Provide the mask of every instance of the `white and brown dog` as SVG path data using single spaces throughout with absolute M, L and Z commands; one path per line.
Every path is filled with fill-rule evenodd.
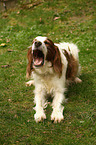
M 37 36 L 33 41 L 33 43 L 31 47 L 29 48 L 27 56 L 28 57 L 27 74 L 26 73 L 27 78 L 32 75 L 33 79 L 25 84 L 29 85 L 29 86 L 34 83 L 35 87 L 35 97 L 34 101 L 36 105 L 35 107 L 36 113 L 34 116 L 36 122 L 46 119 L 46 115 L 45 114 L 44 109 L 46 102 L 46 97 L 45 99 L 46 94 L 51 94 L 53 98 L 52 106 L 53 110 L 53 111 L 51 115 L 51 120 L 53 120 L 55 122 L 59 122 L 64 119 L 63 112 L 64 107 L 63 106 L 62 104 L 65 99 L 64 93 L 66 89 L 65 86 L 66 82 L 74 81 L 75 82 L 81 82 L 81 80 L 77 77 L 79 69 L 79 62 L 78 53 L 79 51 L 76 45 L 68 43 L 62 42 L 64 43 L 55 44 L 49 39 L 47 37 Z

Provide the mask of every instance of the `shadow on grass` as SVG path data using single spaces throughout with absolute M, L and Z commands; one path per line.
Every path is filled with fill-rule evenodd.
M 95 95 L 95 88 L 93 80 L 94 74 L 90 73 L 86 74 L 82 74 L 80 77 L 80 78 L 82 81 L 82 83 L 75 84 L 75 83 L 72 84 L 68 86 L 68 91 L 66 93 L 66 98 L 72 99 L 73 101 L 73 99 L 77 100 L 81 98 L 82 96 L 82 98 L 91 99 L 93 95 L 94 97 Z

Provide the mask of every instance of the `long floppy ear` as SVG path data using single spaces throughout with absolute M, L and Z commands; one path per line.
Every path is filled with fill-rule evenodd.
M 47 46 L 47 52 L 48 50 L 46 58 L 47 61 L 51 61 L 54 71 L 59 74 L 59 78 L 61 76 L 62 72 L 62 66 L 60 53 L 58 48 L 53 42 L 52 40 L 51 42 L 51 40 L 47 38 L 45 42 L 46 48 Z
M 32 47 L 29 47 L 28 54 L 27 52 L 28 63 L 26 71 L 26 78 L 29 78 L 33 69 L 32 63 L 33 63 L 32 51 Z
M 59 74 L 59 78 L 61 76 L 62 72 L 62 66 L 60 53 L 58 47 L 54 45 L 55 51 L 56 51 L 55 56 L 53 62 L 53 67 L 55 72 Z

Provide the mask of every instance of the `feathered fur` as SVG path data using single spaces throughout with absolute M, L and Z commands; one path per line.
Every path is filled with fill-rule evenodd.
M 32 72 L 32 76 L 34 81 L 35 88 L 35 92 L 34 90 L 35 96 L 34 101 L 36 105 L 35 107 L 36 113 L 34 116 L 34 117 L 37 123 L 43 119 L 46 119 L 46 115 L 44 110 L 46 102 L 46 94 L 52 94 L 50 95 L 54 98 L 53 99 L 52 105 L 53 111 L 51 115 L 51 120 L 54 120 L 54 122 L 59 122 L 64 119 L 63 112 L 64 107 L 63 106 L 62 104 L 65 99 L 65 97 L 64 93 L 66 89 L 65 85 L 67 80 L 71 81 L 80 82 L 82 81 L 78 78 L 77 77 L 79 66 L 78 49 L 76 45 L 67 43 L 63 42 L 65 43 L 54 44 L 51 40 L 46 37 L 43 37 L 39 36 L 35 38 L 33 42 L 32 47 L 29 48 L 28 53 L 27 77 L 29 77 L 31 74 Z M 26 83 L 29 85 L 33 84 L 33 81 L 30 81 Z M 39 50 L 40 53 L 38 54 L 37 50 Z M 35 53 L 35 57 L 34 55 Z

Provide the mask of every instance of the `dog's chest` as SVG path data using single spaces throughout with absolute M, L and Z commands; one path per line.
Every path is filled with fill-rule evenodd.
M 35 81 L 35 88 L 37 86 L 41 87 L 42 90 L 44 90 L 49 94 L 55 93 L 54 92 L 58 87 L 59 82 L 60 84 L 60 79 L 58 75 L 58 74 L 55 73 L 53 69 L 52 64 L 50 62 L 46 62 L 45 66 L 44 66 L 40 68 L 35 70 L 33 76 L 33 77 Z
M 41 79 L 42 84 L 44 87 L 44 88 L 47 92 L 49 94 L 53 92 L 55 88 L 55 80 L 54 82 L 55 78 L 49 75 L 50 76 L 44 77 Z
M 46 91 L 47 94 L 51 94 L 55 91 L 58 86 L 57 84 L 58 82 L 57 81 L 58 79 L 56 78 L 58 77 L 51 74 L 47 74 L 45 75 L 36 75 L 34 79 L 35 79 L 35 88 L 38 84 L 40 88 L 41 86 L 41 89 Z

